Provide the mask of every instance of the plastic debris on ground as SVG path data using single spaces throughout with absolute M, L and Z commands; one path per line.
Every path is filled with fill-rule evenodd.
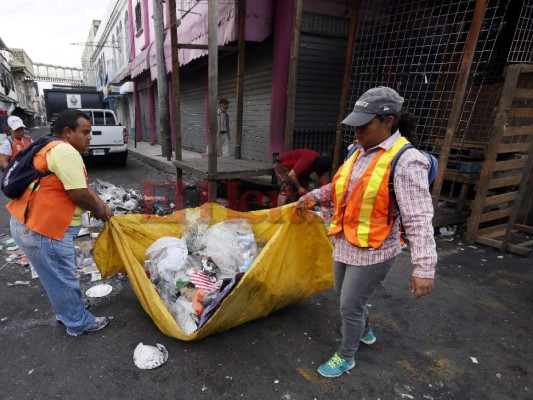
M 107 284 L 100 284 L 90 288 L 86 291 L 86 295 L 89 297 L 94 298 L 102 297 L 106 296 L 112 292 L 113 288 L 111 285 Z
M 168 357 L 168 352 L 164 345 L 158 344 L 156 346 L 144 345 L 141 341 L 137 346 L 134 351 L 133 360 L 135 365 L 140 369 L 148 370 L 156 368 L 162 365 L 167 361 Z
M 443 227 L 439 228 L 439 231 L 442 236 L 453 236 L 456 232 L 456 228 L 455 226 L 453 227 Z
M 30 281 L 18 281 L 17 279 L 17 281 L 10 283 L 12 282 L 8 282 L 7 285 L 8 286 L 28 286 L 30 285 Z
M 110 208 L 117 214 L 134 213 L 142 213 L 144 210 L 144 206 L 143 197 L 140 191 L 131 189 L 126 189 L 116 186 L 111 183 L 103 181 L 97 179 L 96 182 L 91 183 L 91 186 L 99 196 L 103 200 L 107 203 Z
M 164 237 L 158 239 L 146 250 L 144 266 L 147 275 L 167 308 L 184 333 L 188 335 L 201 328 L 242 276 L 251 266 L 259 251 L 250 223 L 243 219 L 231 219 L 209 226 L 209 220 L 199 215 L 187 215 L 188 220 L 182 238 Z

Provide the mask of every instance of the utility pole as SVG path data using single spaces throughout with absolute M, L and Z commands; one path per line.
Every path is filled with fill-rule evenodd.
M 217 103 L 218 93 L 218 6 L 218 0 L 208 0 L 208 65 L 209 119 L 209 134 L 210 139 L 209 143 L 208 174 L 208 198 L 209 202 L 214 202 L 217 197 L 217 182 L 211 178 L 217 173 L 217 133 L 218 128 L 217 111 L 218 107 Z
M 167 160 L 171 160 L 172 156 L 171 140 L 170 136 L 169 121 L 168 86 L 164 53 L 164 25 L 162 0 L 153 0 L 154 17 L 156 46 L 157 66 L 158 104 L 159 102 L 160 120 L 160 135 L 161 139 L 162 155 L 166 156 Z

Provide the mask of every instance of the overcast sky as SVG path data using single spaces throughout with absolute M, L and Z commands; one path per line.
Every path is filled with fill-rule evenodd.
M 24 49 L 33 62 L 37 62 L 81 68 L 81 54 L 84 47 L 69 44 L 75 42 L 85 42 L 93 19 L 101 20 L 107 5 L 115 0 L 0 0 L 0 37 L 7 47 Z

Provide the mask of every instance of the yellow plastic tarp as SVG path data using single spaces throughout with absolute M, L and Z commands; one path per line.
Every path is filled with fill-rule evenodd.
M 214 333 L 221 332 L 255 319 L 263 317 L 274 311 L 332 286 L 333 282 L 332 259 L 333 248 L 321 218 L 308 211 L 300 213 L 291 205 L 273 209 L 246 213 L 230 210 L 214 204 L 205 204 L 198 209 L 185 209 L 164 217 L 134 214 L 114 217 L 109 220 L 95 243 L 94 258 L 103 278 L 119 273 L 127 273 L 132 286 L 142 306 L 162 332 L 168 336 L 187 341 L 198 340 Z M 247 219 L 251 224 L 256 240 L 266 244 L 243 277 L 201 329 L 189 335 L 184 334 L 175 320 L 165 306 L 154 287 L 146 275 L 143 266 L 146 249 L 156 240 L 164 236 L 181 237 L 187 221 L 185 214 L 189 212 L 195 212 L 208 217 L 211 224 L 237 218 Z

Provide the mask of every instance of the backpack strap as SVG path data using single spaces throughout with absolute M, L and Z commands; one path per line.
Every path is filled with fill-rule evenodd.
M 394 210 L 394 206 L 399 209 L 395 193 L 394 184 L 394 174 L 397 163 L 402 154 L 407 150 L 414 147 L 409 142 L 402 147 L 392 160 L 390 169 L 388 187 L 390 198 L 393 201 L 389 201 L 389 221 L 392 214 Z

